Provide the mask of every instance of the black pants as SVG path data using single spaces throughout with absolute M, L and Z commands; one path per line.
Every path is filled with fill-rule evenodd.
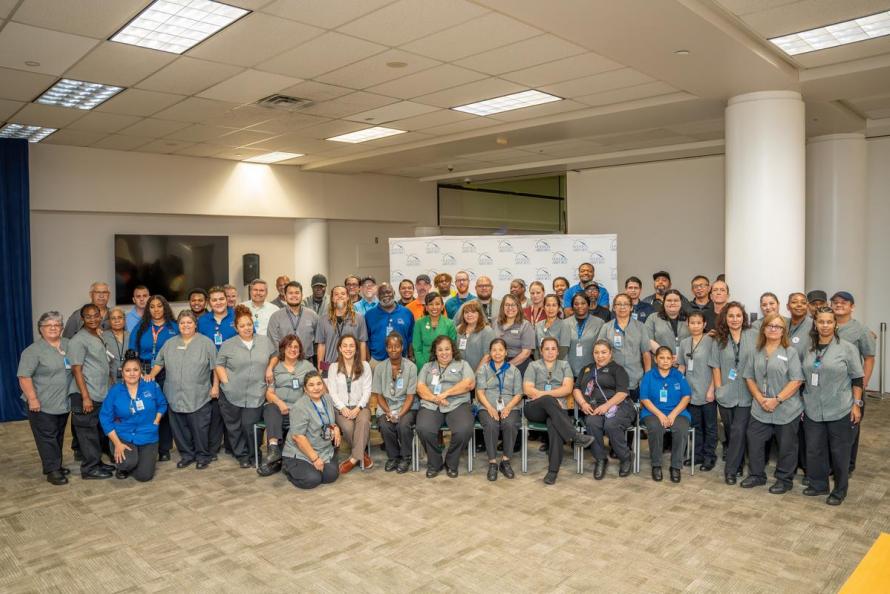
M 232 449 L 229 443 L 228 435 L 225 429 L 225 424 L 220 411 L 219 398 L 215 399 L 211 399 L 211 417 L 209 429 L 208 447 L 211 455 L 217 454 L 224 443 L 227 451 Z
M 385 415 L 379 415 L 377 418 L 378 427 L 381 434 L 388 459 L 394 459 L 399 458 L 406 459 L 410 459 L 412 455 L 412 444 L 414 427 L 417 415 L 417 410 L 410 410 L 399 418 L 397 423 L 393 423 L 386 419 Z
M 70 398 L 73 434 L 78 438 L 80 452 L 83 457 L 81 464 L 81 473 L 86 474 L 102 465 L 101 457 L 103 452 L 110 455 L 109 440 L 102 430 L 99 423 L 99 412 L 102 403 L 93 401 L 93 410 L 89 413 L 83 413 L 82 397 L 80 393 L 71 393 Z
M 63 442 L 68 420 L 68 413 L 58 414 L 53 414 L 42 412 L 35 412 L 28 410 L 29 423 L 41 461 L 44 475 L 62 468 L 62 454 Z
M 152 480 L 158 459 L 158 443 L 153 443 L 140 446 L 133 445 L 132 443 L 125 442 L 123 443 L 132 449 L 126 451 L 124 460 L 115 466 L 118 470 L 128 472 L 131 477 L 140 482 L 146 482 Z
M 444 463 L 449 469 L 457 470 L 460 462 L 461 452 L 468 446 L 474 427 L 473 414 L 469 403 L 463 403 L 448 413 L 442 413 L 438 409 L 434 410 L 422 408 L 418 411 L 416 419 L 416 431 L 425 449 L 429 467 L 435 470 L 441 470 L 443 464 L 442 449 L 438 441 L 438 434 L 444 423 L 451 430 L 451 440 L 444 459 Z
M 620 461 L 626 461 L 630 459 L 631 453 L 626 437 L 627 429 L 634 423 L 636 412 L 630 401 L 626 400 L 620 403 L 614 416 L 608 418 L 604 415 L 585 415 L 584 420 L 588 433 L 594 436 L 595 440 L 590 449 L 596 461 L 604 461 L 608 459 L 608 448 L 606 448 L 604 438 L 608 435 L 610 446 Z
M 225 423 L 226 429 L 233 452 L 233 456 L 240 461 L 250 460 L 255 457 L 258 446 L 257 440 L 253 439 L 253 426 L 262 419 L 262 406 L 253 408 L 242 407 L 231 404 L 224 394 L 219 397 L 221 415 Z
M 173 446 L 173 436 L 168 413 L 165 413 L 162 417 L 159 426 L 158 455 L 168 455 Z M 163 368 L 160 373 L 156 376 L 155 380 L 162 391 L 165 383 L 166 373 Z M 151 361 L 142 360 L 142 364 L 143 372 L 147 374 L 151 372 Z
M 849 469 L 849 473 L 855 470 L 859 446 L 859 440 L 861 431 L 862 421 L 864 420 L 865 406 L 861 407 L 861 415 L 860 422 L 853 427 L 853 433 Z M 863 392 L 863 404 L 864 402 L 865 395 Z
M 657 417 L 650 415 L 643 419 L 648 437 L 651 467 L 662 467 L 663 446 L 665 434 L 669 432 L 672 437 L 671 448 L 671 458 L 670 469 L 682 469 L 687 443 L 687 435 L 690 424 L 688 418 L 678 415 L 670 429 L 665 429 Z
M 312 489 L 322 484 L 332 483 L 336 481 L 339 475 L 339 470 L 336 461 L 336 457 L 325 463 L 322 471 L 318 471 L 310 462 L 300 459 L 285 457 L 282 464 L 284 474 L 293 485 L 301 489 Z
M 814 421 L 805 416 L 803 422 L 807 436 L 806 448 L 807 464 L 807 475 L 811 488 L 822 491 L 829 489 L 829 467 L 834 475 L 834 488 L 831 492 L 842 498 L 847 495 L 849 476 L 849 462 L 855 428 L 847 415 L 838 420 L 825 422 Z
M 521 425 L 521 414 L 519 410 L 512 410 L 506 419 L 500 419 L 492 418 L 484 408 L 478 411 L 479 422 L 482 426 L 487 457 L 489 461 L 498 460 L 497 451 L 497 445 L 499 437 L 503 440 L 503 457 L 509 461 L 513 453 L 516 441 Z
M 751 407 L 726 407 L 718 405 L 720 416 L 728 442 L 724 471 L 725 476 L 734 476 L 742 469 L 746 448 L 747 430 L 749 423 Z
M 801 418 L 796 417 L 791 422 L 780 425 L 763 423 L 754 418 L 750 420 L 747 430 L 747 440 L 749 471 L 750 476 L 757 478 L 766 479 L 765 467 L 766 463 L 766 444 L 775 436 L 778 442 L 778 452 L 775 476 L 778 481 L 789 485 L 793 480 L 797 465 L 798 453 L 798 426 Z
M 278 444 L 282 445 L 285 436 L 289 427 L 289 415 L 283 415 L 277 405 L 267 403 L 263 406 L 262 413 L 262 417 L 266 427 L 266 438 L 267 442 L 273 439 L 277 440 Z M 295 406 L 289 403 L 289 407 Z
M 181 456 L 181 461 L 190 461 L 195 460 L 201 463 L 209 463 L 211 459 L 211 453 L 209 447 L 209 432 L 212 409 L 211 401 L 207 401 L 200 409 L 190 413 L 178 413 L 168 409 L 170 424 L 177 449 Z
M 695 461 L 704 464 L 713 464 L 717 461 L 716 449 L 718 429 L 717 424 L 717 415 L 718 407 L 715 401 L 699 405 L 689 405 L 687 409 L 692 417 L 692 426 L 695 430 Z
M 572 419 L 569 415 L 571 411 L 561 408 L 556 398 L 546 396 L 525 402 L 525 416 L 529 421 L 546 424 L 548 429 L 548 440 L 549 444 L 548 457 L 548 472 L 558 472 L 563 460 L 563 447 L 564 443 L 573 441 L 576 431 Z

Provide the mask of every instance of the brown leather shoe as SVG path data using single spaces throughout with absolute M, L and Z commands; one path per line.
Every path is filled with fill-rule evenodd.
M 339 464 L 339 474 L 346 474 L 352 470 L 356 465 L 356 463 L 351 461 L 350 458 Z
M 364 469 L 366 470 L 371 469 L 374 465 L 374 463 L 371 457 L 366 453 L 365 453 L 363 457 L 363 461 Z

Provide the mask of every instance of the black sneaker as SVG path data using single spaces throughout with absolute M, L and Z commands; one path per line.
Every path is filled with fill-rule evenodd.
M 626 477 L 630 475 L 632 471 L 632 460 L 629 456 L 628 459 L 620 462 L 619 471 L 619 477 Z
M 267 456 L 266 463 L 270 465 L 274 464 L 281 461 L 281 450 L 280 445 L 276 443 L 277 444 L 269 444 L 267 450 Z
M 428 466 L 426 472 L 426 477 L 429 479 L 435 478 L 441 472 L 441 468 L 437 469 L 432 468 L 434 467 Z
M 385 472 L 391 472 L 396 470 L 401 460 L 393 458 L 389 458 L 385 463 L 384 468 Z
M 816 496 L 827 495 L 829 492 L 827 488 L 823 490 L 819 490 L 809 486 L 803 490 L 802 493 L 805 496 Z
M 171 456 L 169 452 L 165 452 L 167 453 L 160 453 L 158 457 L 158 461 L 161 462 L 169 461 L 171 460 Z
M 576 433 L 573 439 L 573 443 L 578 446 L 580 446 L 585 449 L 589 448 L 593 444 L 595 440 L 594 436 L 576 432 Z
M 489 463 L 488 467 L 487 476 L 488 481 L 496 481 L 498 476 L 499 469 L 497 463 Z
M 499 464 L 499 468 L 502 474 L 508 479 L 515 479 L 515 474 L 512 468 L 509 460 L 502 460 Z
M 127 479 L 129 475 L 129 471 L 120 470 L 116 470 L 115 474 L 115 478 L 121 480 Z

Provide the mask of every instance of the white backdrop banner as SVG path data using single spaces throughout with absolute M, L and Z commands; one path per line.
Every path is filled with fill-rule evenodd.
M 494 285 L 494 296 L 498 298 L 508 292 L 511 279 L 521 278 L 528 284 L 535 280 L 543 281 L 548 293 L 552 291 L 552 280 L 559 276 L 567 277 L 572 285 L 578 282 L 577 269 L 582 262 L 591 262 L 596 268 L 595 280 L 606 287 L 613 296 L 617 292 L 617 234 L 602 235 L 542 235 L 486 236 L 449 236 L 390 238 L 389 245 L 391 282 L 397 287 L 399 282 L 406 278 L 413 281 L 418 274 L 427 273 L 432 280 L 437 272 L 447 272 L 453 276 L 459 270 L 467 271 L 471 280 L 470 290 L 475 293 L 473 286 L 478 276 L 490 276 Z

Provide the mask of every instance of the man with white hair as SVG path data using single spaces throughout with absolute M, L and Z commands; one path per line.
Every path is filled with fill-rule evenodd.
M 249 290 L 250 300 L 243 303 L 253 314 L 254 322 L 254 333 L 265 336 L 266 335 L 270 317 L 280 309 L 277 306 L 271 303 L 265 301 L 268 291 L 268 287 L 266 281 L 259 279 L 254 279 L 249 286 Z
M 101 327 L 104 331 L 111 328 L 108 320 L 109 310 L 107 306 L 110 298 L 110 289 L 107 283 L 97 281 L 92 283 L 89 290 L 90 303 L 98 307 L 102 318 Z M 80 314 L 81 307 L 86 304 L 83 304 L 75 309 L 68 319 L 63 332 L 63 338 L 72 339 L 83 326 L 83 321 Z

